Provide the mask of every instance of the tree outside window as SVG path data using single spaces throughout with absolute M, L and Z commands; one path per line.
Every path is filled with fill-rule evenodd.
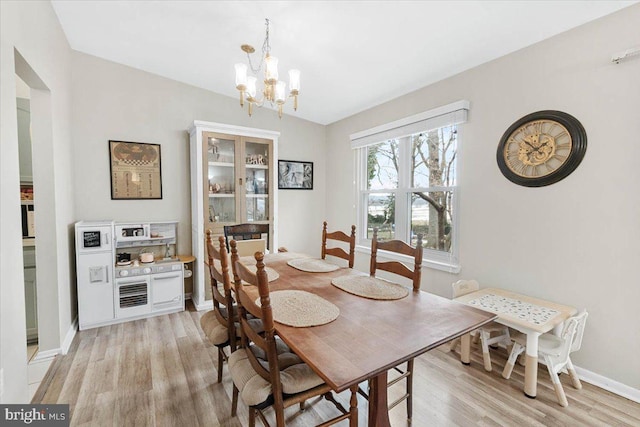
M 382 239 L 397 239 L 408 241 L 414 246 L 417 241 L 417 234 L 423 234 L 423 248 L 448 253 L 452 251 L 452 236 L 454 232 L 454 199 L 456 187 L 457 133 L 455 126 L 446 126 L 401 138 L 393 139 L 366 147 L 366 184 L 361 194 L 367 210 L 366 224 L 367 238 L 371 238 L 374 227 L 379 229 L 378 236 Z

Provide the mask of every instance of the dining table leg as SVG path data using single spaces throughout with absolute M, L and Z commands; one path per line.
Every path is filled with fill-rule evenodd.
M 390 427 L 390 423 L 388 411 L 387 388 L 387 370 L 372 379 L 369 394 L 369 408 L 368 427 Z
M 461 336 L 461 362 L 465 365 L 470 365 L 470 353 L 471 337 L 470 333 L 467 333 Z
M 538 340 L 540 333 L 530 331 L 527 333 L 526 340 L 525 376 L 524 387 L 524 394 L 530 398 L 535 398 L 537 394 L 537 382 L 538 360 Z

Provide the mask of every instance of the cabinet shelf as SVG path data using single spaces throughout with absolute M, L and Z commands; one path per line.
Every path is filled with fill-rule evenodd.
M 209 161 L 208 164 L 210 166 L 214 166 L 225 167 L 234 168 L 235 166 L 235 164 L 234 163 L 224 162 L 217 162 Z
M 246 197 L 251 198 L 268 198 L 269 196 L 269 194 L 246 194 Z
M 257 169 L 268 170 L 270 166 L 266 165 L 247 164 L 244 166 L 248 169 Z
M 231 198 L 235 197 L 235 193 L 209 193 L 209 197 L 212 198 Z

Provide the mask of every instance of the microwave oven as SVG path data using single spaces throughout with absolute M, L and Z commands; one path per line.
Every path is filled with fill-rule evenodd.
M 150 224 L 115 224 L 115 237 L 117 241 L 134 241 L 145 240 L 150 239 Z

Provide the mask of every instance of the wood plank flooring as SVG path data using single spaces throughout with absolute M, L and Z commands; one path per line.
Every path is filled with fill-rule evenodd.
M 69 353 L 56 359 L 31 403 L 70 403 L 71 426 L 248 426 L 247 409 L 240 400 L 237 417 L 230 417 L 232 383 L 225 364 L 222 384 L 216 382 L 217 351 L 205 338 L 199 326 L 200 313 L 191 308 L 187 311 L 79 332 L 75 338 Z M 500 374 L 507 358 L 505 349 L 492 350 L 493 373 L 484 372 L 480 349 L 473 347 L 471 366 L 461 365 L 458 354 L 434 350 L 415 360 L 413 427 L 432 426 L 640 426 L 640 405 L 583 382 L 583 390 L 574 390 L 567 375 L 560 376 L 570 405 L 566 408 L 559 407 L 545 367 L 540 365 L 537 399 L 527 399 L 523 393 L 524 369 L 517 364 L 510 380 L 504 380 Z M 287 409 L 287 425 L 305 427 L 317 424 L 337 414 L 335 407 L 325 401 L 314 399 L 307 403 L 307 410 L 300 412 L 297 406 Z M 400 404 L 390 412 L 392 426 L 407 426 L 405 404 Z M 359 426 L 367 426 L 367 402 L 359 396 Z M 403 386 L 398 384 L 390 392 L 390 401 L 401 395 Z M 348 408 L 349 393 L 342 393 L 338 397 Z M 272 411 L 266 411 L 271 423 L 275 422 Z

